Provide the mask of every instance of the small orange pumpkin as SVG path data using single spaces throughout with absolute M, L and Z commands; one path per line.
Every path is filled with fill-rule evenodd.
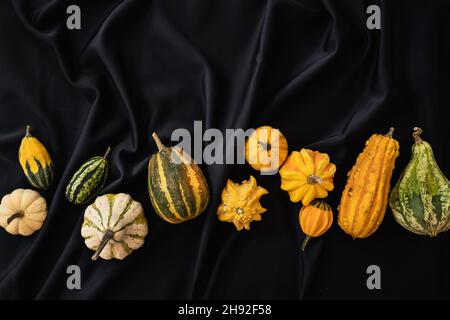
M 313 200 L 317 198 L 327 198 L 328 192 L 334 189 L 333 179 L 336 170 L 336 166 L 330 162 L 330 158 L 327 154 L 307 149 L 300 149 L 302 150 L 292 152 L 282 167 L 279 172 L 281 177 L 281 189 L 289 192 L 290 200 L 295 203 L 301 201 L 303 205 L 307 205 Z
M 301 228 L 303 232 L 306 236 L 302 244 L 301 249 L 303 251 L 311 237 L 318 237 L 322 235 L 331 227 L 333 220 L 333 213 L 331 208 L 325 201 L 321 200 L 315 200 L 308 205 L 301 208 L 299 215 L 299 220 Z
M 253 169 L 263 172 L 276 172 L 286 159 L 288 154 L 288 144 L 286 139 L 282 133 L 277 129 L 267 126 L 261 126 L 252 133 L 247 140 L 245 147 L 245 154 L 246 160 Z

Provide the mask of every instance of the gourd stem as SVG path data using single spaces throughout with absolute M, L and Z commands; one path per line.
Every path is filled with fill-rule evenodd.
M 17 212 L 10 216 L 7 220 L 7 224 L 9 225 L 14 219 L 19 218 L 24 216 L 24 213 L 22 211 L 18 211 L 20 212 Z
M 259 143 L 264 150 L 266 151 L 270 151 L 271 149 L 271 144 L 269 143 L 262 142 L 260 141 Z
M 109 145 L 103 157 L 105 159 L 107 159 L 109 156 L 112 150 L 110 146 Z
M 31 127 L 32 126 L 28 125 L 26 127 L 26 132 L 25 136 L 28 137 L 32 136 L 31 135 L 30 131 L 31 129 Z
M 423 142 L 422 138 L 419 136 L 421 135 L 423 131 L 422 129 L 418 127 L 414 127 L 413 129 L 414 133 L 413 131 L 413 137 L 415 141 L 415 144 L 418 144 Z
M 392 138 L 394 130 L 394 127 L 390 127 L 389 131 L 387 131 L 389 132 L 384 135 L 387 137 L 388 137 Z
M 309 175 L 308 177 L 307 175 L 307 183 L 312 185 L 316 184 L 319 184 L 323 182 L 323 179 L 317 176 L 313 175 Z
M 91 259 L 93 260 L 97 260 L 97 259 L 109 241 L 110 240 L 113 238 L 114 234 L 114 232 L 108 229 L 108 230 L 105 231 L 102 239 L 98 248 L 94 254 Z
M 165 147 L 160 140 L 157 134 L 155 133 L 157 132 L 153 132 L 152 136 L 157 146 L 159 151 L 162 151 Z
M 302 241 L 301 250 L 304 251 L 306 246 L 311 238 L 311 237 L 307 235 L 303 242 Z

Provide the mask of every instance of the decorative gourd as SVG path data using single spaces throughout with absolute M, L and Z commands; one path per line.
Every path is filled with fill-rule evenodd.
M 25 137 L 22 139 L 18 155 L 20 164 L 27 179 L 33 187 L 44 190 L 48 189 L 52 183 L 54 175 L 54 166 L 51 158 L 45 146 L 36 138 L 31 135 L 30 130 L 31 126 L 27 126 Z
M 29 236 L 42 227 L 47 215 L 47 204 L 45 199 L 36 191 L 28 189 L 18 189 L 9 194 L 4 196 L 1 201 L 0 206 L 0 226 L 4 228 L 8 233 L 15 235 Z
M 133 200 L 130 195 L 122 193 L 117 194 L 108 194 L 98 197 L 92 205 L 88 206 L 84 214 L 84 220 L 81 229 L 81 234 L 85 239 L 85 243 L 88 248 L 95 251 L 92 260 L 96 260 L 99 257 L 108 260 L 114 258 L 121 260 L 142 246 L 145 238 L 148 232 L 148 226 L 142 206 L 139 202 Z
M 318 237 L 322 235 L 331 227 L 333 220 L 333 213 L 331 208 L 325 201 L 321 200 L 313 200 L 310 204 L 301 208 L 299 215 L 299 220 L 301 228 L 303 232 L 306 236 L 302 244 L 301 249 L 303 251 L 311 237 Z
M 93 157 L 84 163 L 74 174 L 66 188 L 66 197 L 72 204 L 83 204 L 89 201 L 102 189 L 106 181 L 108 172 L 108 157 L 111 151 L 109 146 L 103 157 L 99 156 Z
M 180 223 L 195 218 L 207 208 L 209 201 L 209 189 L 205 178 L 200 168 L 188 154 L 178 147 L 166 147 L 162 144 L 157 135 L 153 132 L 153 138 L 157 145 L 159 151 L 150 158 L 148 168 L 148 189 L 152 205 L 157 214 L 163 219 L 168 222 L 174 224 Z
M 376 232 L 384 217 L 387 205 L 391 178 L 395 165 L 395 161 L 399 154 L 399 144 L 392 136 L 394 129 L 392 127 L 386 135 L 375 134 L 371 136 L 367 142 L 363 151 L 358 157 L 354 166 L 348 174 L 348 179 L 342 195 L 339 208 L 338 221 L 339 226 L 348 234 L 355 238 L 365 238 Z
M 283 134 L 280 131 L 269 126 L 263 126 L 256 129 L 248 138 L 245 147 L 245 154 L 246 160 L 250 165 L 253 168 L 262 172 L 274 172 L 281 166 L 286 159 L 288 154 L 288 146 L 287 141 Z
M 334 190 L 333 180 L 336 170 L 336 166 L 330 162 L 329 156 L 325 153 L 321 153 L 307 149 L 301 149 L 300 152 L 296 151 L 292 152 L 280 170 L 281 180 L 281 189 L 288 191 L 291 202 L 297 202 L 302 201 L 303 205 L 307 205 L 313 200 L 317 198 L 323 198 L 327 197 L 329 191 Z
M 218 208 L 217 213 L 219 220 L 222 221 L 233 223 L 238 231 L 245 229 L 250 230 L 250 223 L 253 221 L 261 221 L 261 214 L 267 210 L 261 206 L 260 201 L 261 196 L 270 193 L 265 189 L 257 185 L 256 179 L 251 175 L 249 180 L 244 181 L 240 184 L 228 179 L 221 196 L 222 201 Z
M 412 148 L 412 157 L 392 191 L 390 197 L 389 203 L 395 218 L 398 223 L 411 232 L 421 235 L 435 236 L 439 233 L 450 229 L 450 182 L 442 173 L 435 160 L 432 148 L 429 144 L 420 137 L 422 130 L 416 127 L 413 134 L 415 142 Z

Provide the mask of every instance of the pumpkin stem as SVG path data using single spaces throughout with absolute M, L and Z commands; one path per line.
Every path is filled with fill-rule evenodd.
M 390 127 L 389 131 L 387 131 L 389 132 L 384 135 L 387 137 L 392 138 L 394 130 L 394 127 Z
M 97 260 L 97 259 L 101 253 L 108 242 L 113 238 L 114 234 L 114 232 L 108 229 L 104 232 L 104 233 L 103 237 L 98 248 L 94 254 L 91 259 L 93 260 Z
M 317 184 L 319 184 L 323 182 L 323 178 L 322 180 L 320 177 L 313 175 L 309 175 L 307 178 L 307 183 L 312 185 Z
M 165 147 L 160 140 L 157 134 L 155 133 L 157 132 L 153 132 L 152 136 L 157 146 L 159 151 L 162 151 Z
M 414 127 L 413 130 L 414 131 L 413 134 L 412 134 L 415 141 L 415 144 L 418 144 L 423 142 L 422 138 L 419 136 L 421 135 L 423 131 L 422 129 L 418 127 Z
M 31 132 L 30 134 L 31 127 L 32 126 L 28 125 L 26 127 L 26 132 L 25 136 L 27 137 L 31 137 Z
M 112 150 L 110 146 L 109 145 L 103 157 L 105 159 L 107 159 L 109 156 Z
M 307 244 L 311 238 L 311 237 L 307 235 L 302 243 L 301 248 L 302 251 L 304 251 Z
M 17 212 L 12 215 L 7 219 L 7 223 L 8 225 L 14 220 L 17 218 L 19 218 L 24 216 L 24 212 L 22 211 L 18 211 L 20 212 Z
M 270 151 L 271 149 L 271 144 L 269 143 L 262 142 L 260 141 L 259 143 L 264 150 L 266 151 Z

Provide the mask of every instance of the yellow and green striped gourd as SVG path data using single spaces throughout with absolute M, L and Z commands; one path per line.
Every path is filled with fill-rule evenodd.
M 153 207 L 156 212 L 161 218 L 170 223 L 177 224 L 194 218 L 204 211 L 208 205 L 209 201 L 209 189 L 205 178 L 199 166 L 194 162 L 192 158 L 179 147 L 167 147 L 162 144 L 157 135 L 153 132 L 153 137 L 158 147 L 159 151 L 150 158 L 148 168 L 148 188 L 151 201 Z
M 18 155 L 20 164 L 27 179 L 32 186 L 38 189 L 47 190 L 53 182 L 54 172 L 54 166 L 49 153 L 46 148 L 37 138 L 32 136 L 30 132 L 30 126 L 26 126 L 26 136 L 22 139 Z
M 72 204 L 84 204 L 94 197 L 103 187 L 106 181 L 108 172 L 108 157 L 111 151 L 109 146 L 103 157 L 99 156 L 93 157 L 84 163 L 74 174 L 66 188 L 66 197 Z

